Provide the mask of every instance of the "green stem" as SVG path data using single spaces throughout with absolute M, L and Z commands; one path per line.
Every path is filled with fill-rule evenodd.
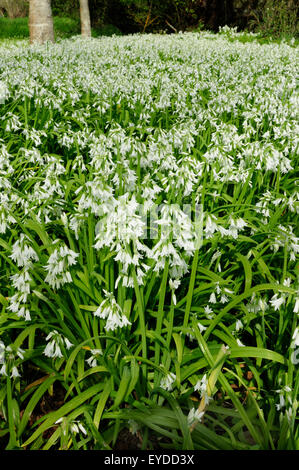
M 161 336 L 162 327 L 163 321 L 164 306 L 166 291 L 167 283 L 169 268 L 169 261 L 167 260 L 165 264 L 162 281 L 160 288 L 159 295 L 159 300 L 157 320 L 156 331 L 157 335 Z M 155 347 L 155 364 L 159 366 L 160 358 L 160 345 L 158 340 Z M 158 381 L 159 375 L 158 371 L 155 371 L 155 386 L 158 386 Z
M 17 442 L 16 431 L 14 422 L 13 409 L 12 405 L 13 403 L 12 392 L 11 379 L 8 375 L 7 380 L 7 405 L 8 419 L 9 433 L 10 435 L 9 442 L 6 448 L 8 450 L 17 447 Z
M 170 344 L 172 335 L 174 318 L 174 309 L 175 307 L 172 299 L 171 304 L 171 305 L 169 317 L 169 323 L 168 328 L 166 341 L 168 349 L 170 346 Z
M 28 126 L 28 122 L 27 107 L 27 96 L 25 96 L 24 105 L 24 114 L 25 124 L 25 128 L 29 127 Z
M 136 274 L 135 269 L 133 269 L 133 273 L 134 285 L 135 292 L 139 317 L 141 332 L 142 355 L 143 359 L 147 359 L 147 352 L 146 333 L 146 329 L 143 303 L 139 286 Z M 144 377 L 146 378 L 147 372 L 147 367 L 145 363 L 142 365 L 142 369 Z

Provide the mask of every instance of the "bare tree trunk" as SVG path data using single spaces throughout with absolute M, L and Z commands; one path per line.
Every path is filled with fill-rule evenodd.
M 42 44 L 46 41 L 50 41 L 54 42 L 54 34 L 53 21 L 51 7 L 51 0 L 30 0 L 29 5 L 29 21 L 30 39 L 30 43 L 38 43 Z
M 89 9 L 88 0 L 80 0 L 80 8 L 81 28 L 81 32 L 82 36 L 87 37 L 91 37 L 91 31 L 90 14 Z

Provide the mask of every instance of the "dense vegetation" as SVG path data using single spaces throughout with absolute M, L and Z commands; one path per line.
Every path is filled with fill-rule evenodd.
M 4 44 L 0 48 L 0 436 L 2 447 L 36 449 L 104 449 L 117 447 L 119 437 L 127 428 L 135 438 L 135 447 L 189 449 L 299 449 L 298 406 L 299 303 L 298 290 L 298 208 L 298 92 L 296 86 L 298 49 L 284 43 L 260 45 L 251 34 L 245 44 L 234 30 L 223 28 L 218 36 L 211 33 L 187 33 L 175 35 L 142 35 L 84 40 L 76 38 L 42 46 Z
M 110 24 L 110 32 L 113 27 L 124 33 L 141 32 L 170 32 L 200 29 L 205 29 L 218 31 L 219 27 L 227 25 L 243 30 L 257 31 L 265 35 L 277 37 L 284 36 L 298 35 L 298 3 L 294 0 L 166 0 L 162 2 L 158 0 L 89 0 L 90 11 L 93 26 L 96 30 Z M 79 0 L 51 0 L 53 14 L 57 16 L 79 18 Z M 11 17 L 24 16 L 28 13 L 28 0 L 0 0 L 0 12 Z

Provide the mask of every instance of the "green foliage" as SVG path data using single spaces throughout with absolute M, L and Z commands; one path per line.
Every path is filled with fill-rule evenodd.
M 106 24 L 104 25 L 92 28 L 92 35 L 93 37 L 106 36 L 120 35 L 122 34 L 120 30 L 115 26 L 110 24 Z
M 54 17 L 54 32 L 56 36 L 56 38 L 65 38 L 73 36 L 77 34 L 80 34 L 80 23 L 79 19 L 75 19 L 64 17 Z
M 253 19 L 251 20 L 250 25 L 255 28 L 256 31 L 266 36 L 280 37 L 284 36 L 291 37 L 299 34 L 299 22 L 298 18 L 299 8 L 298 3 L 293 0 L 264 0 L 260 1 L 257 9 L 251 12 Z
M 51 0 L 51 5 L 53 16 L 60 16 L 64 17 L 67 16 L 72 17 L 79 18 L 79 0 Z
M 7 18 L 0 18 L 0 38 L 5 39 L 13 38 L 16 39 L 23 39 L 29 37 L 28 18 L 17 18 L 13 19 Z

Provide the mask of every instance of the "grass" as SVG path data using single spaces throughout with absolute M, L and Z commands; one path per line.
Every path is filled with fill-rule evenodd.
M 17 18 L 13 19 L 2 17 L 0 19 L 0 39 L 25 39 L 29 37 L 28 18 Z M 80 24 L 79 20 L 72 19 L 70 18 L 54 17 L 54 33 L 56 39 L 61 38 L 67 38 L 75 35 L 80 33 Z

